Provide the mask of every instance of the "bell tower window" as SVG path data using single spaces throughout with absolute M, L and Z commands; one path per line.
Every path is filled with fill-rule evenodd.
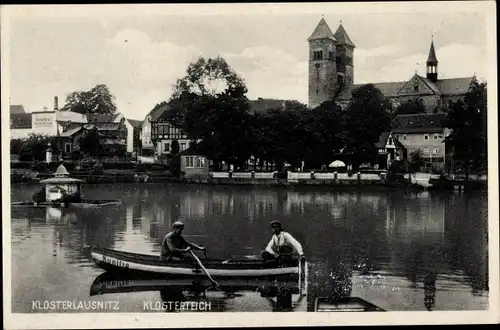
M 313 59 L 315 60 L 319 60 L 323 59 L 323 53 L 320 49 L 320 51 L 314 51 L 313 54 Z

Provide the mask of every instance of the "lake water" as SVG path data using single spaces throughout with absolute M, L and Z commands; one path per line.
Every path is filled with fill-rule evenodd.
M 346 191 L 311 188 L 300 189 L 218 186 L 142 184 L 83 186 L 85 197 L 95 199 L 120 199 L 122 205 L 95 209 L 35 209 L 13 208 L 11 213 L 12 253 L 12 312 L 45 312 L 64 311 L 39 309 L 38 301 L 118 301 L 120 312 L 144 312 L 144 302 L 157 303 L 163 300 L 161 291 L 114 292 L 90 296 L 91 285 L 103 271 L 93 264 L 88 251 L 90 245 L 148 254 L 159 254 L 161 241 L 174 221 L 180 220 L 186 223 L 184 235 L 196 243 L 208 246 L 208 257 L 233 258 L 260 254 L 272 235 L 269 223 L 275 219 L 281 220 L 286 230 L 302 243 L 309 263 L 307 298 L 293 303 L 292 311 L 312 311 L 315 297 L 329 297 L 334 292 L 361 298 L 387 311 L 456 310 L 488 310 L 488 254 L 487 197 L 485 193 L 423 192 L 416 193 L 397 190 L 370 189 Z M 255 290 L 228 292 L 215 291 L 205 293 L 205 301 L 212 301 L 212 311 L 271 311 L 279 308 L 275 301 L 264 297 Z M 12 201 L 28 200 L 39 187 L 35 185 L 12 185 Z

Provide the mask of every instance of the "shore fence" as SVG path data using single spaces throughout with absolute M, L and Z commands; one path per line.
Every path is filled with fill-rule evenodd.
M 385 171 L 379 174 L 375 173 L 353 173 L 350 177 L 347 173 L 343 173 L 303 172 L 287 172 L 287 181 L 296 182 L 300 180 L 350 180 L 354 181 L 358 180 L 365 181 L 380 181 L 385 180 Z M 267 180 L 275 178 L 275 172 L 269 172 L 265 173 L 259 172 L 211 172 L 211 177 L 215 179 L 227 179 L 231 178 L 238 179 L 265 179 Z

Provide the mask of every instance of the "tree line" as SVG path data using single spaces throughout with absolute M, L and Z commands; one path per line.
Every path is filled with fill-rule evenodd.
M 377 151 L 375 145 L 382 132 L 389 131 L 391 120 L 399 114 L 425 113 L 425 106 L 421 100 L 410 100 L 395 107 L 373 84 L 362 85 L 353 91 L 351 100 L 343 110 L 334 100 L 327 101 L 314 109 L 309 109 L 302 103 L 291 100 L 285 102 L 285 106 L 256 113 L 251 113 L 245 82 L 228 64 L 222 57 L 211 59 L 200 58 L 188 66 L 186 75 L 178 80 L 173 89 L 172 97 L 156 105 L 158 107 L 168 104 L 170 109 L 164 115 L 163 120 L 167 120 L 185 132 L 192 141 L 201 140 L 195 147 L 213 161 L 217 170 L 222 161 L 240 168 L 252 157 L 262 162 L 273 162 L 280 171 L 286 163 L 299 167 L 303 160 L 308 168 L 320 168 L 334 160 L 339 154 L 348 155 L 354 170 L 363 163 L 372 162 L 376 159 Z M 454 148 L 454 159 L 465 172 L 485 170 L 487 166 L 487 82 L 474 81 L 465 98 L 437 110 L 447 113 L 445 125 L 453 131 L 445 141 Z M 76 91 L 67 96 L 66 103 L 61 110 L 83 113 L 113 113 L 117 111 L 113 96 L 106 85 L 101 84 L 87 91 Z M 11 140 L 11 153 L 20 153 L 29 158 L 43 159 L 47 143 L 51 140 L 53 148 L 58 148 L 54 138 L 32 135 L 27 140 Z M 90 155 L 102 153 L 96 132 L 89 132 L 82 142 L 82 146 Z
M 426 108 L 422 100 L 416 99 L 395 106 L 372 84 L 363 85 L 353 90 L 351 100 L 343 110 L 334 100 L 325 102 L 313 110 L 296 101 L 286 101 L 284 107 L 251 114 L 245 83 L 223 58 L 207 59 L 201 58 L 188 66 L 187 74 L 178 80 L 169 102 L 170 108 L 164 119 L 169 120 L 184 131 L 190 138 L 203 141 L 195 146 L 218 166 L 223 161 L 241 168 L 252 157 L 264 161 L 275 163 L 280 171 L 285 163 L 298 167 L 304 162 L 308 168 L 319 168 L 326 166 L 340 154 L 348 155 L 354 170 L 364 163 L 374 163 L 378 152 L 375 146 L 382 132 L 390 131 L 390 121 L 399 114 L 425 113 Z M 454 156 L 460 166 L 468 171 L 486 167 L 486 101 L 487 87 L 486 82 L 473 81 L 470 91 L 463 101 L 454 102 L 451 106 L 436 109 L 447 113 L 446 126 L 454 131 L 446 142 L 454 146 Z

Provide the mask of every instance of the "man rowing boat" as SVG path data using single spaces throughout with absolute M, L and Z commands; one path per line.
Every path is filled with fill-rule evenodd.
M 184 228 L 184 223 L 180 221 L 177 221 L 173 223 L 172 231 L 167 234 L 164 238 L 162 244 L 161 256 L 161 260 L 165 261 L 174 262 L 179 262 L 187 260 L 193 261 L 192 257 L 189 253 L 190 250 L 193 249 L 204 251 L 206 250 L 206 247 L 197 245 L 188 241 L 181 235 Z
M 290 259 L 295 251 L 301 258 L 305 258 L 301 244 L 290 234 L 288 232 L 282 231 L 282 224 L 278 221 L 271 221 L 271 227 L 274 233 L 266 248 L 262 253 L 262 258 L 266 261 L 274 260 L 278 259 Z

